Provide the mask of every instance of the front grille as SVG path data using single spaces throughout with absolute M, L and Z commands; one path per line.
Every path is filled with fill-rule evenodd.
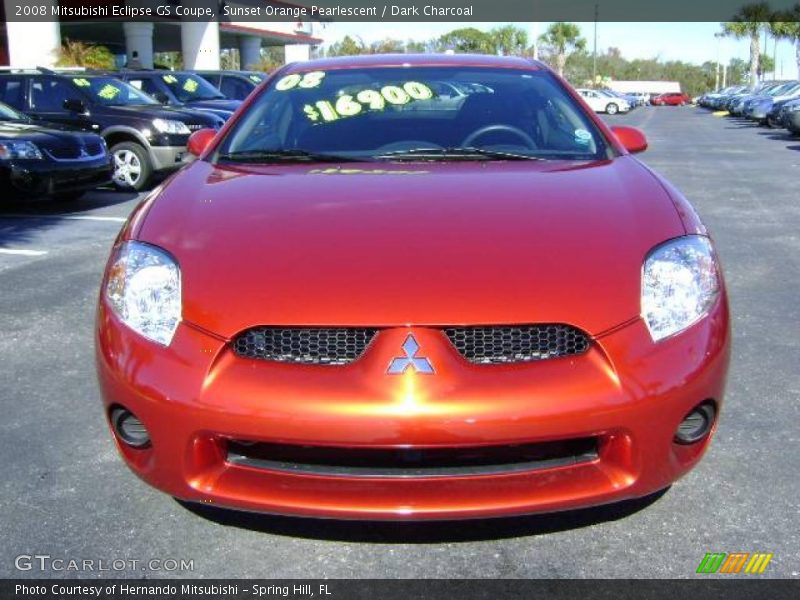
M 386 448 L 363 448 L 310 446 L 257 442 L 246 440 L 227 440 L 226 460 L 229 464 L 297 474 L 349 477 L 388 477 L 393 478 L 416 477 L 470 476 L 515 473 L 583 464 L 598 459 L 598 437 L 589 437 L 564 440 L 497 446 L 413 448 L 406 447 Z
M 104 155 L 104 149 L 102 144 L 98 142 L 89 142 L 82 148 L 76 145 L 64 147 L 46 148 L 46 150 L 55 160 L 73 160 L 93 158 Z
M 377 332 L 377 329 L 357 328 L 300 328 L 260 327 L 246 331 L 238 336 L 233 343 L 234 350 L 239 356 L 256 359 L 303 364 L 328 365 L 342 365 L 350 363 L 360 357 Z
M 548 359 L 581 354 L 589 348 L 589 337 L 581 331 L 568 325 L 550 324 L 541 325 L 514 326 L 464 327 L 445 328 L 444 332 L 461 355 L 469 361 L 478 364 L 513 363 Z

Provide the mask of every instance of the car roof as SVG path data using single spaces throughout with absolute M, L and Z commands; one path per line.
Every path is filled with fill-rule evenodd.
M 472 54 L 377 54 L 372 55 L 344 56 L 318 59 L 290 64 L 286 67 L 289 72 L 298 71 L 327 70 L 344 69 L 361 67 L 366 68 L 373 67 L 402 66 L 452 66 L 475 67 L 516 68 L 533 70 L 548 69 L 543 63 L 529 59 L 518 57 L 495 56 Z

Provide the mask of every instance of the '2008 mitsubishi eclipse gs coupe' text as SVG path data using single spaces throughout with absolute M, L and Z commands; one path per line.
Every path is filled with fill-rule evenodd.
M 270 513 L 364 519 L 433 519 L 486 517 L 568 509 L 645 496 L 667 487 L 697 464 L 710 442 L 721 406 L 729 356 L 729 314 L 724 284 L 712 242 L 692 207 L 677 190 L 630 154 L 646 149 L 644 135 L 629 127 L 607 128 L 570 87 L 541 63 L 516 58 L 406 55 L 327 59 L 286 66 L 269 77 L 220 131 L 195 131 L 189 149 L 200 157 L 151 193 L 135 210 L 114 245 L 102 285 L 97 324 L 97 365 L 105 408 L 118 449 L 134 473 L 150 484 L 182 500 Z

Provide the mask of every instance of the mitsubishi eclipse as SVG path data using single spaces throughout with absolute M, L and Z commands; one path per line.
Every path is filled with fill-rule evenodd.
M 189 141 L 196 160 L 152 192 L 134 211 L 114 244 L 102 284 L 96 331 L 97 366 L 106 416 L 119 451 L 130 468 L 148 484 L 186 501 L 279 514 L 362 519 L 431 519 L 487 517 L 561 510 L 643 497 L 666 488 L 698 463 L 717 428 L 729 359 L 729 312 L 720 265 L 706 228 L 678 190 L 631 155 L 648 146 L 642 133 L 626 126 L 608 128 L 570 87 L 543 64 L 518 58 L 459 55 L 338 57 L 289 65 L 272 74 L 220 131 L 197 130 Z

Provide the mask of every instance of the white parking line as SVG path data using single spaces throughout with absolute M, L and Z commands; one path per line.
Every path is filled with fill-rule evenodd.
M 127 219 L 123 217 L 95 216 L 77 215 L 54 215 L 32 214 L 0 214 L 0 219 L 5 218 L 47 219 L 80 220 L 94 221 L 117 222 L 121 223 L 126 221 Z
M 0 248 L 0 254 L 16 255 L 25 256 L 41 256 L 47 254 L 47 251 L 37 250 L 16 249 L 12 249 Z

